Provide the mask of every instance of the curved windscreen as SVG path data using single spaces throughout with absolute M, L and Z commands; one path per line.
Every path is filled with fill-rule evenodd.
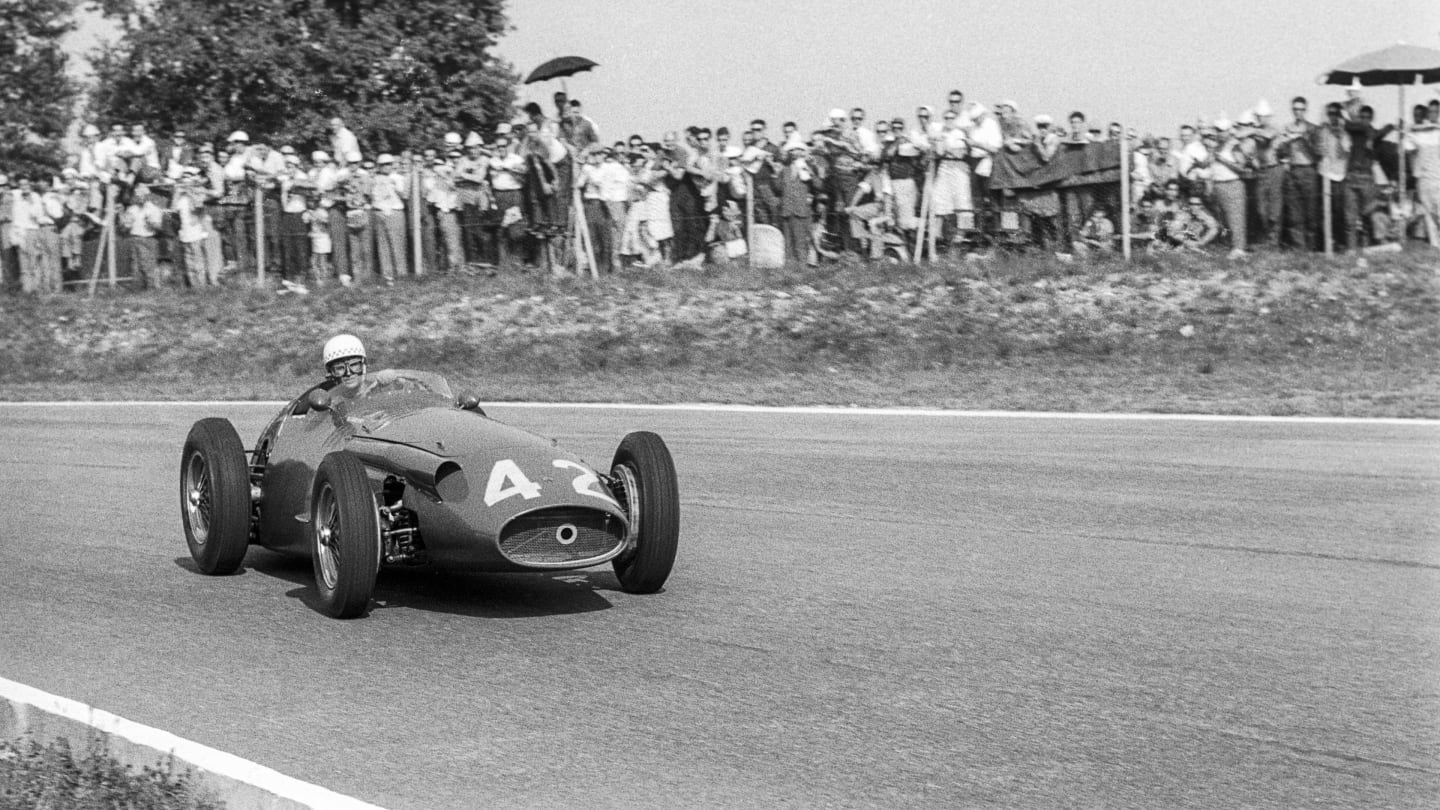
M 454 403 L 455 397 L 446 380 L 438 373 L 403 369 L 385 369 L 367 373 L 360 393 L 354 397 L 335 396 L 339 389 L 332 389 L 334 412 L 343 417 L 364 417 L 374 414 L 396 415 L 419 408 Z

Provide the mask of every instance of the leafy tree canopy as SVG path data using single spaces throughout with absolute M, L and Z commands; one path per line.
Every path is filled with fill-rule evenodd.
M 0 0 L 0 173 L 27 173 L 58 168 L 62 162 L 60 141 L 71 118 L 77 89 L 65 71 L 67 59 L 59 40 L 73 29 L 75 0 Z
M 101 0 L 100 8 L 124 27 L 119 41 L 97 54 L 93 114 L 102 121 L 142 122 L 155 129 L 182 127 L 199 139 L 220 140 L 236 128 L 311 149 L 328 144 L 328 119 L 340 115 L 372 152 L 394 151 L 432 141 L 444 131 L 487 128 L 511 116 L 517 75 L 490 52 L 508 26 L 501 0 Z

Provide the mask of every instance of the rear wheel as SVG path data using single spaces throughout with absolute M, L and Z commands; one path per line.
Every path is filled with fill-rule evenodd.
M 373 492 L 363 464 L 349 454 L 337 452 L 325 456 L 316 473 L 312 491 L 310 524 L 313 569 L 322 609 L 333 618 L 350 618 L 361 616 L 368 606 L 379 570 L 381 545 L 379 517 Z
M 628 434 L 617 448 L 612 465 L 612 478 L 616 483 L 615 489 L 629 516 L 632 547 L 614 561 L 613 566 L 623 590 L 630 593 L 647 594 L 660 591 L 672 570 L 677 551 L 680 515 L 677 476 L 671 455 L 663 440 L 654 433 L 641 431 Z
M 248 547 L 251 517 L 249 470 L 241 440 L 229 421 L 222 418 L 205 418 L 193 424 L 184 445 L 180 473 L 180 500 L 187 545 L 199 571 L 209 575 L 231 575 L 240 568 Z

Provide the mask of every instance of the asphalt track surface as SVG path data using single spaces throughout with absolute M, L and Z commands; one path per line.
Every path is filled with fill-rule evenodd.
M 556 575 L 463 576 L 383 572 L 372 614 L 350 623 L 325 619 L 312 606 L 309 565 L 252 549 L 241 575 L 212 579 L 196 574 L 185 549 L 176 496 L 180 446 L 194 418 L 227 415 L 250 443 L 272 411 L 269 405 L 0 407 L 0 484 L 9 499 L 0 544 L 0 675 L 119 714 L 388 808 L 673 807 L 1440 807 L 1440 427 L 1432 425 L 1144 421 L 491 408 L 492 415 L 551 436 L 601 466 L 625 431 L 652 428 L 668 438 L 682 479 L 682 553 L 665 593 L 624 595 L 608 568 Z

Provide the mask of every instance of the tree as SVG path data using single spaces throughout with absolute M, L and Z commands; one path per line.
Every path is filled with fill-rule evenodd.
M 394 151 L 432 140 L 443 131 L 487 128 L 511 117 L 517 77 L 510 66 L 489 53 L 508 25 L 500 0 L 103 0 L 103 11 L 122 23 L 123 36 L 95 59 L 98 86 L 92 99 L 93 113 L 103 120 L 139 121 L 156 128 L 183 127 L 203 139 L 218 140 L 237 128 L 307 148 L 326 146 L 328 118 L 341 116 L 371 151 Z
M 61 46 L 60 39 L 73 29 L 75 0 L 4 0 L 0 18 L 0 173 L 28 173 L 59 168 L 63 164 L 60 143 L 71 119 L 77 88 L 66 72 L 67 57 Z

